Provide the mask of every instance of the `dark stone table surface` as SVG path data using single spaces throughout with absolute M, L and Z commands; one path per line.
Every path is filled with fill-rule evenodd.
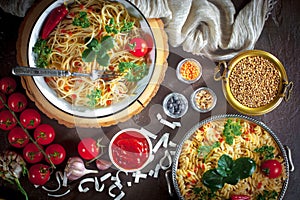
M 157 94 L 146 108 L 142 112 L 126 122 L 110 127 L 96 129 L 74 128 L 67 128 L 63 125 L 41 113 L 43 123 L 47 123 L 54 126 L 57 133 L 56 142 L 63 144 L 66 148 L 68 156 L 76 155 L 76 145 L 80 138 L 81 133 L 85 136 L 93 136 L 97 135 L 109 138 L 120 128 L 131 127 L 144 127 L 159 135 L 167 132 L 171 133 L 170 138 L 174 141 L 180 141 L 184 133 L 199 121 L 214 115 L 229 113 L 238 113 L 226 101 L 222 92 L 221 83 L 213 81 L 213 74 L 215 63 L 207 59 L 195 56 L 182 51 L 181 47 L 175 48 L 170 47 L 170 54 L 168 59 L 169 67 L 166 73 L 166 77 Z M 267 51 L 273 54 L 282 62 L 285 67 L 289 80 L 294 83 L 294 89 L 291 97 L 288 102 L 282 102 L 276 109 L 269 113 L 254 118 L 263 122 L 272 130 L 276 133 L 282 144 L 289 146 L 292 151 L 293 160 L 295 167 L 295 171 L 290 173 L 288 188 L 285 195 L 284 199 L 289 200 L 293 200 L 300 199 L 300 180 L 299 182 L 300 173 L 300 102 L 300 1 L 296 0 L 278 0 L 278 1 L 267 21 L 260 37 L 256 44 L 255 49 L 259 49 Z M 162 127 L 159 123 L 155 122 L 155 115 L 159 112 L 163 114 L 161 104 L 165 95 L 172 91 L 179 91 L 188 97 L 195 88 L 205 85 L 211 87 L 216 93 L 218 97 L 218 102 L 216 108 L 211 112 L 204 114 L 197 113 L 190 108 L 187 115 L 181 119 L 182 127 L 179 129 L 172 130 L 167 127 Z M 17 65 L 16 56 L 16 43 L 18 36 L 18 30 L 23 18 L 17 17 L 0 11 L 0 77 L 11 76 L 11 69 Z M 139 184 L 134 184 L 130 187 L 125 186 L 123 190 L 125 191 L 126 195 L 124 199 L 176 199 L 176 197 L 170 197 L 168 193 L 166 181 L 164 174 L 165 172 L 161 170 L 157 179 L 150 177 L 144 180 L 141 180 Z M 183 57 L 192 57 L 198 59 L 203 66 L 203 77 L 195 84 L 188 87 L 174 78 L 176 65 Z M 78 182 L 74 182 L 70 184 L 71 193 L 59 199 L 113 199 L 108 196 L 108 189 L 109 183 L 107 183 L 104 191 L 100 193 L 93 191 L 93 185 L 88 186 L 92 189 L 86 193 L 79 193 L 77 190 Z M 21 182 L 28 193 L 30 200 L 35 200 L 58 199 L 56 198 L 48 197 L 46 192 L 39 188 L 35 188 L 30 184 L 26 178 L 21 178 Z M 0 198 L 9 199 L 23 199 L 22 193 L 18 192 L 16 187 L 5 182 L 1 178 L 0 183 Z M 0 131 L 0 152 L 10 148 L 7 139 L 7 131 Z M 20 77 L 14 77 L 18 84 L 18 91 L 25 92 L 20 83 Z M 108 172 L 115 174 L 116 170 L 112 168 L 108 170 L 100 173 L 102 175 Z M 50 185 L 56 186 L 55 178 L 51 177 Z M 35 108 L 34 102 L 30 102 L 29 107 Z M 64 166 L 60 166 L 57 170 L 63 170 Z M 243 6 L 240 2 L 236 6 Z

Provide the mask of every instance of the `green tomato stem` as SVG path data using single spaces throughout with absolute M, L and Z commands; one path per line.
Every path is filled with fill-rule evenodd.
M 4 101 L 0 95 L 0 100 L 3 104 L 10 112 L 16 120 L 17 122 L 26 134 L 30 140 L 30 141 L 34 143 L 41 152 L 45 157 L 46 159 L 47 157 L 49 161 L 52 168 L 55 169 L 56 167 L 51 160 L 47 155 L 45 152 L 29 133 L 27 129 L 22 125 L 20 121 L 16 115 L 14 111 L 12 111 L 9 107 Z

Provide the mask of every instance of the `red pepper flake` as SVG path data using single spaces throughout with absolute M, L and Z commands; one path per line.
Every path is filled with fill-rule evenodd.
M 201 167 L 204 172 L 205 169 L 205 165 L 202 163 Z
M 109 85 L 106 87 L 106 91 L 109 92 L 111 91 L 111 89 Z
M 102 29 L 101 31 L 100 29 L 97 35 L 97 37 L 100 37 L 102 33 Z
M 77 97 L 77 95 L 75 94 L 71 94 L 71 97 L 74 101 Z
M 247 141 L 250 141 L 250 139 L 248 138 L 243 138 Z
M 225 138 L 221 137 L 218 139 L 220 143 L 224 141 L 224 139 Z
M 93 10 L 93 6 L 89 6 L 88 8 L 88 12 L 93 12 L 94 8 Z
M 75 13 L 73 12 L 68 14 L 70 15 L 69 16 L 73 18 L 75 17 Z
M 112 100 L 107 100 L 106 103 L 107 107 L 108 106 L 112 104 Z
M 262 182 L 259 182 L 257 186 L 257 189 L 261 189 L 262 185 Z
M 55 50 L 61 53 L 63 51 L 59 48 L 55 48 Z
M 188 179 L 190 176 L 191 178 L 191 173 L 189 171 L 187 174 Z
M 50 77 L 45 77 L 44 79 L 46 83 L 48 83 L 53 79 Z
M 80 9 L 84 9 L 85 8 L 83 4 L 81 4 L 79 5 Z
M 109 66 L 109 70 L 112 71 L 114 71 L 114 67 L 113 66 Z
M 69 91 L 71 89 L 70 86 L 66 85 L 65 87 L 64 85 L 64 90 L 67 91 Z

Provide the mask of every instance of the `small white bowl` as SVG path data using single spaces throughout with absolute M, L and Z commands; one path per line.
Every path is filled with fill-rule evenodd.
M 191 98 L 191 102 L 193 109 L 194 109 L 199 112 L 203 113 L 211 111 L 215 106 L 217 101 L 217 97 L 213 90 L 207 87 L 200 87 L 192 93 Z
M 167 116 L 174 118 L 179 118 L 183 116 L 187 112 L 188 108 L 188 101 L 185 96 L 179 93 L 174 92 L 169 94 L 164 98 L 163 105 L 163 109 Z
M 111 161 L 115 167 L 122 171 L 127 172 L 133 172 L 142 170 L 152 159 L 152 144 L 148 136 L 141 131 L 137 129 L 133 128 L 128 128 L 120 131 L 116 134 L 114 136 L 111 140 L 109 146 L 109 156 Z
M 196 60 L 192 58 L 186 58 L 184 59 L 178 63 L 176 70 L 176 74 L 178 79 L 182 82 L 189 84 L 195 83 L 195 82 L 199 80 L 202 75 L 202 67 L 200 63 Z M 195 77 L 191 79 L 188 79 L 182 75 L 181 70 L 184 64 L 190 62 L 198 71 L 198 75 Z

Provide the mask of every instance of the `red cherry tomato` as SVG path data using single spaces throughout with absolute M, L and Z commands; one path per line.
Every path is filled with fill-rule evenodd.
M 47 124 L 39 124 L 34 131 L 34 137 L 38 144 L 43 145 L 47 145 L 51 143 L 52 143 L 55 138 L 55 131 L 53 127 L 51 125 Z
M 37 127 L 40 123 L 41 121 L 41 117 L 39 113 L 35 109 L 29 108 L 21 112 L 20 117 L 20 121 L 23 126 L 28 129 L 33 129 Z
M 281 163 L 278 160 L 272 159 L 268 160 L 267 160 L 262 163 L 261 168 L 262 172 L 269 178 L 276 178 L 280 176 L 282 172 L 282 167 Z
M 78 152 L 80 156 L 84 159 L 89 160 L 93 159 L 98 156 L 100 152 L 99 145 L 98 145 L 96 140 L 92 138 L 85 138 L 81 140 L 78 145 Z
M 146 55 L 148 51 L 148 46 L 145 40 L 141 38 L 135 38 L 131 39 L 129 43 L 127 49 L 128 47 L 129 52 L 133 55 L 137 57 L 142 57 Z
M 0 129 L 5 130 L 11 130 L 13 128 L 17 125 L 17 122 L 15 118 L 9 110 L 4 110 L 0 111 Z
M 29 142 L 29 138 L 28 136 L 22 128 L 18 126 L 17 126 L 10 130 L 10 132 L 8 134 L 8 140 L 10 144 L 14 147 L 19 148 L 23 148 Z
M 64 161 L 66 156 L 66 152 L 63 146 L 59 144 L 52 144 L 48 146 L 45 151 L 47 155 L 50 159 L 54 165 L 56 165 L 60 164 Z M 50 163 L 49 159 L 47 157 L 46 161 L 49 163 Z
M 4 93 L 0 92 L 0 99 L 1 97 L 0 102 L 0 108 L 1 110 L 4 106 L 4 103 L 6 103 L 6 97 Z M 2 100 L 1 101 L 1 99 L 2 99 Z
M 250 200 L 251 199 L 250 196 L 246 195 L 233 195 L 229 198 L 232 200 Z
M 15 92 L 17 85 L 16 81 L 11 77 L 4 77 L 0 79 L 0 91 L 4 93 L 5 94 L 10 94 L 14 92 Z
M 50 167 L 46 165 L 42 164 L 39 163 L 39 164 L 32 165 L 29 170 L 28 174 L 29 180 L 32 184 L 37 185 L 44 185 L 50 178 Z
M 42 153 L 37 146 L 33 143 L 29 143 L 24 147 L 23 152 L 23 157 L 27 162 L 32 164 L 33 163 L 37 163 L 41 161 L 44 157 Z
M 26 107 L 28 103 L 27 99 L 25 95 L 19 92 L 17 92 L 12 94 L 11 94 L 8 99 L 8 105 L 11 110 L 15 112 L 19 112 L 23 111 Z
M 150 52 L 152 49 L 154 45 L 153 39 L 152 35 L 151 35 L 147 33 L 143 35 L 143 37 L 147 44 L 148 48 L 148 52 Z

